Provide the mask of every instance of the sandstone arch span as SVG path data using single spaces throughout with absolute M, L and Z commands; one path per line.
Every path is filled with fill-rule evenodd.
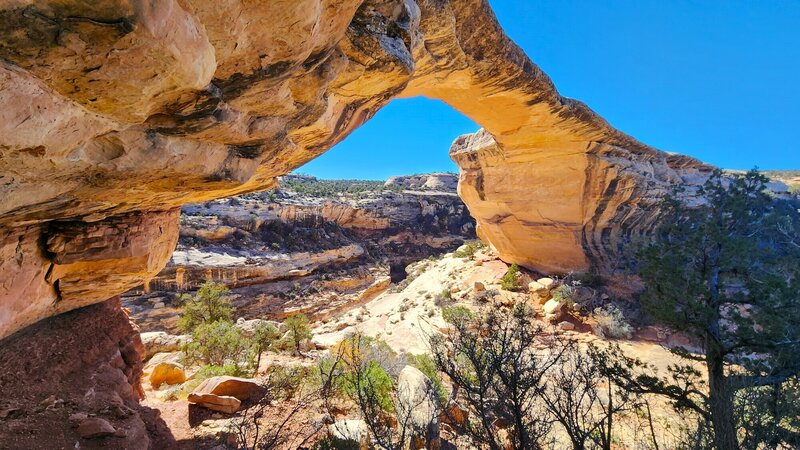
M 422 95 L 443 99 L 487 130 L 457 139 L 450 153 L 462 169 L 460 192 L 480 224 L 481 235 L 509 261 L 544 270 L 582 270 L 605 261 L 625 235 L 647 229 L 655 218 L 650 208 L 654 197 L 670 183 L 698 180 L 709 168 L 690 158 L 658 152 L 613 129 L 583 104 L 560 97 L 549 79 L 505 35 L 485 0 L 168 0 L 118 0 L 86 1 L 17 0 L 0 5 L 0 224 L 0 338 L 48 316 L 110 298 L 142 282 L 162 269 L 177 238 L 177 208 L 182 204 L 272 187 L 276 178 L 327 150 L 396 96 Z

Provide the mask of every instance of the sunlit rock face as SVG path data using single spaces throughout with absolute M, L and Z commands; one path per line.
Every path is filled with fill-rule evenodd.
M 175 210 L 179 205 L 273 187 L 274 179 L 332 147 L 394 97 L 422 95 L 443 100 L 480 124 L 494 139 L 483 151 L 462 151 L 462 192 L 488 240 L 509 260 L 544 269 L 583 270 L 616 238 L 605 236 L 606 223 L 627 219 L 623 234 L 640 226 L 641 215 L 631 213 L 642 195 L 653 191 L 640 184 L 680 182 L 679 170 L 702 171 L 706 168 L 690 158 L 666 156 L 618 132 L 581 103 L 560 97 L 550 81 L 503 32 L 485 0 L 162 0 L 14 0 L 0 4 L 0 249 L 0 338 L 42 318 L 115 295 L 153 275 L 166 263 L 178 229 Z M 484 197 L 471 192 L 469 177 L 483 184 Z M 515 198 L 511 201 L 501 184 L 513 184 Z
M 562 274 L 594 270 L 602 274 L 609 274 L 618 268 L 635 236 L 647 233 L 659 222 L 660 201 L 677 183 L 689 188 L 683 195 L 688 195 L 707 178 L 709 168 L 689 158 L 652 151 L 644 155 L 637 155 L 622 147 L 598 142 L 552 142 L 543 147 L 522 147 L 513 151 L 503 150 L 490 134 L 482 130 L 477 133 L 458 138 L 451 148 L 451 156 L 461 168 L 459 193 L 478 222 L 477 235 L 496 249 L 503 260 L 546 273 Z

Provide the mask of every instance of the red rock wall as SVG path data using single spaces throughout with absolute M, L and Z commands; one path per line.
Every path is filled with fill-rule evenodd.
M 137 327 L 131 323 L 118 298 L 46 319 L 7 338 L 0 347 L 0 424 L 0 449 L 114 448 L 119 449 L 147 449 L 149 445 L 148 430 L 138 405 L 141 394 L 142 357 L 144 349 Z M 69 420 L 81 414 L 94 415 L 109 421 L 120 436 L 90 440 L 81 438 L 77 431 L 78 420 Z

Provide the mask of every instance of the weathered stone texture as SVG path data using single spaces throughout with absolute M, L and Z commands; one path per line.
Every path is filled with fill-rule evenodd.
M 0 250 L 4 254 L 0 294 L 0 337 L 49 315 L 116 295 L 164 264 L 177 227 L 170 212 L 183 204 L 273 187 L 275 178 L 310 160 L 341 140 L 397 95 L 440 98 L 480 124 L 488 133 L 457 144 L 453 156 L 462 167 L 461 193 L 480 225 L 482 235 L 508 260 L 544 270 L 585 270 L 628 234 L 647 227 L 654 216 L 646 211 L 652 196 L 668 183 L 688 181 L 708 168 L 694 160 L 658 152 L 617 131 L 580 102 L 561 97 L 545 74 L 504 34 L 486 0 L 167 0 L 154 2 L 142 0 L 14 0 L 0 4 Z

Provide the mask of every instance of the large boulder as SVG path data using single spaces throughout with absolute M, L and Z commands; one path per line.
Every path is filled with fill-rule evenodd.
M 401 425 L 406 424 L 410 432 L 411 446 L 418 449 L 421 444 L 426 448 L 439 448 L 439 439 L 438 406 L 435 389 L 430 379 L 418 369 L 412 366 L 407 366 L 402 369 L 398 378 L 397 389 L 397 413 L 398 421 Z
M 368 448 L 369 442 L 369 433 L 367 424 L 363 420 L 353 419 L 348 420 L 338 420 L 328 426 L 328 433 L 336 440 L 342 441 L 356 446 L 360 449 L 364 449 Z
M 216 376 L 205 380 L 193 390 L 188 397 L 188 401 L 213 410 L 228 413 L 235 412 L 239 408 L 242 401 L 257 399 L 259 395 L 264 392 L 264 387 L 254 380 L 229 376 Z
M 144 369 L 144 375 L 148 380 L 153 388 L 157 389 L 163 384 L 173 385 L 183 383 L 187 379 L 182 359 L 182 353 L 158 353 L 149 360 Z
M 240 409 L 241 401 L 235 397 L 210 394 L 206 393 L 193 393 L 189 393 L 188 400 L 189 403 L 195 404 L 211 410 L 230 414 L 234 413 Z
M 165 332 L 157 331 L 159 332 L 149 332 L 141 333 L 141 337 L 145 350 L 144 359 L 148 359 L 157 353 L 167 352 L 167 353 L 179 351 L 184 344 L 189 341 L 189 337 L 185 335 L 172 335 Z

